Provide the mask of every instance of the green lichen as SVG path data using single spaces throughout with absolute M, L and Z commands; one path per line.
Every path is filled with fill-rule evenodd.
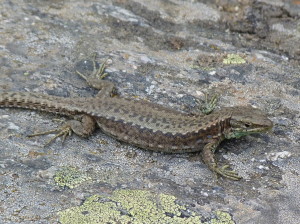
M 59 213 L 61 224 L 83 224 L 116 223 L 146 224 L 158 223 L 169 224 L 201 224 L 200 215 L 185 213 L 190 215 L 181 216 L 183 210 L 187 209 L 183 206 L 175 204 L 176 197 L 164 194 L 155 195 L 147 191 L 137 190 L 116 190 L 111 197 L 104 197 L 97 195 L 92 196 L 85 201 L 81 206 L 70 208 Z
M 237 54 L 228 54 L 226 58 L 223 59 L 223 64 L 242 64 L 246 63 L 246 60 L 242 58 L 242 57 Z
M 176 203 L 176 197 L 171 195 L 161 194 L 159 196 L 162 207 L 164 210 L 168 210 L 171 213 L 177 215 L 175 216 L 180 216 L 181 214 L 181 210 L 186 210 L 186 208 L 185 206 L 181 206 L 177 204 Z
M 216 218 L 212 219 L 209 223 L 214 224 L 233 224 L 235 223 L 232 219 L 231 215 L 229 213 L 221 211 L 217 211 L 215 212 Z
M 56 172 L 54 176 L 54 180 L 57 185 L 61 187 L 67 187 L 71 189 L 72 189 L 78 186 L 82 183 L 86 181 L 92 179 L 85 174 L 81 172 L 77 169 L 73 167 L 63 167 L 58 171 Z
M 31 73 L 27 71 L 23 73 L 24 76 L 28 76 L 32 74 Z
M 185 206 L 176 204 L 176 196 L 164 194 L 154 194 L 148 191 L 140 190 L 117 190 L 113 192 L 112 196 L 106 197 L 98 195 L 94 195 L 86 199 L 84 203 L 80 206 L 70 208 L 63 211 L 59 212 L 59 221 L 63 224 L 116 224 L 114 223 L 123 224 L 176 224 L 232 224 L 234 223 L 230 214 L 222 211 L 217 211 L 214 218 L 207 222 L 201 222 L 201 216 L 190 211 Z

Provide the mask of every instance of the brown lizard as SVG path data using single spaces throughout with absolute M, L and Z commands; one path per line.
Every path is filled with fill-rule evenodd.
M 241 179 L 236 172 L 230 169 L 228 165 L 221 167 L 218 166 L 214 158 L 214 153 L 218 145 L 225 139 L 237 138 L 254 133 L 259 133 L 264 132 L 272 128 L 273 124 L 261 110 L 246 106 L 227 107 L 206 115 L 192 115 L 174 110 L 160 105 L 141 100 L 128 99 L 117 96 L 111 97 L 115 90 L 114 84 L 102 78 L 106 76 L 104 63 L 98 70 L 94 61 L 94 72 L 88 77 L 78 72 L 79 75 L 86 80 L 89 85 L 101 91 L 94 97 L 76 98 L 68 98 L 25 92 L 0 92 L 0 107 L 17 107 L 50 112 L 74 117 L 61 128 L 31 135 L 32 136 L 58 132 L 48 143 L 60 136 L 64 139 L 73 132 L 80 136 L 85 137 L 91 135 L 97 126 L 105 133 L 119 140 L 132 144 L 141 148 L 162 152 L 171 153 L 178 153 L 202 151 L 202 157 L 205 164 L 214 172 L 228 178 L 235 180 Z M 213 108 L 207 112 L 212 112 Z

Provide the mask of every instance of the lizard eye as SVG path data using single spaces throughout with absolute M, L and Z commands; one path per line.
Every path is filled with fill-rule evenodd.
M 250 124 L 246 123 L 245 126 L 247 128 L 251 127 L 250 126 Z

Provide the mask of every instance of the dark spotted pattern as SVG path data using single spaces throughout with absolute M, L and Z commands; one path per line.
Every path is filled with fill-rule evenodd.
M 50 112 L 65 115 L 75 115 L 77 111 L 72 111 L 67 108 L 66 108 L 62 105 L 70 103 L 70 99 L 66 98 L 44 95 L 36 93 L 32 93 L 12 92 L 4 92 L 6 93 L 1 93 L 0 98 L 0 107 L 6 107 L 25 108 L 30 109 Z
M 271 127 L 272 123 L 260 110 L 247 107 L 243 107 L 223 108 L 219 111 L 209 115 L 203 116 L 193 116 L 142 100 L 137 101 L 115 97 L 65 98 L 34 93 L 2 92 L 0 95 L 0 107 L 18 107 L 44 111 L 67 115 L 74 115 L 83 114 L 91 117 L 96 121 L 98 125 L 105 133 L 125 142 L 144 148 L 158 151 L 178 153 L 179 152 L 189 152 L 202 150 L 205 145 L 212 142 L 219 142 L 223 140 L 226 132 L 227 137 L 231 137 L 232 132 L 232 128 L 238 129 L 240 133 L 247 133 L 247 127 L 243 124 L 251 124 L 251 127 L 259 128 L 258 131 Z M 246 129 L 241 132 L 241 128 Z

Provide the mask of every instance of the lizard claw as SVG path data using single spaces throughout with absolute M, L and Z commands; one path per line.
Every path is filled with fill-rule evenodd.
M 57 133 L 57 134 L 49 140 L 46 142 L 44 146 L 46 146 L 53 142 L 53 141 L 59 137 L 62 137 L 62 142 L 63 144 L 67 136 L 70 136 L 72 133 L 72 128 L 68 125 L 64 125 L 64 126 L 60 128 L 54 129 L 44 132 L 35 133 L 30 135 L 28 135 L 28 137 L 32 137 L 37 136 L 50 134 L 58 132 Z
M 215 167 L 213 170 L 218 174 L 229 179 L 234 180 L 239 180 L 242 178 L 233 170 L 228 169 L 231 167 L 228 165 L 224 165 L 224 166 L 220 168 L 221 167 Z

